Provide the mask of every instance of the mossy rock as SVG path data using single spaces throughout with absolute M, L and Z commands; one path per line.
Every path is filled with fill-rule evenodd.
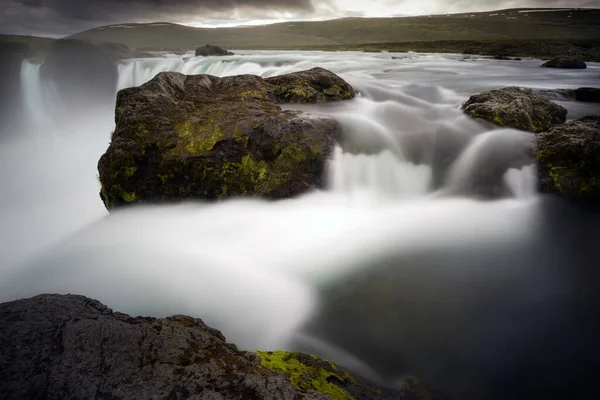
M 246 196 L 273 199 L 289 198 L 323 186 L 324 169 L 339 134 L 338 124 L 330 119 L 293 111 L 284 111 L 276 104 L 286 102 L 281 96 L 282 91 L 273 78 L 266 80 L 254 75 L 244 75 L 220 78 L 209 75 L 190 76 L 169 72 L 159 74 L 151 81 L 141 86 L 122 90 L 118 93 L 115 117 L 116 127 L 110 146 L 99 162 L 99 173 L 102 186 L 101 196 L 108 209 L 131 203 L 169 201 L 188 199 L 218 200 L 234 197 Z M 316 94 L 304 98 L 302 102 L 334 101 L 355 96 L 352 88 L 335 74 L 320 68 L 276 78 L 282 81 L 293 81 L 312 89 Z
M 590 200 L 597 201 L 600 197 L 600 116 L 588 116 L 579 120 L 570 122 L 554 128 L 549 131 L 539 135 L 536 140 L 536 157 L 538 165 L 539 187 L 542 192 L 546 193 L 555 194 L 568 199 L 579 200 Z
M 351 375 L 333 362 L 324 360 L 312 355 L 298 352 L 278 351 L 257 351 L 256 353 L 260 358 L 262 367 L 276 374 L 282 374 L 286 376 L 294 389 L 301 393 L 308 393 L 315 392 L 325 395 L 332 400 L 350 400 L 359 399 L 363 400 L 412 399 L 426 400 L 431 398 L 426 388 L 418 383 L 417 378 L 410 378 L 399 390 L 380 388 L 375 387 Z
M 324 103 L 330 101 L 335 101 L 351 99 L 355 96 L 353 88 L 340 77 L 322 68 L 313 68 L 313 69 L 285 75 L 268 78 L 265 80 L 276 87 L 275 94 L 279 103 Z
M 572 69 L 586 69 L 587 67 L 586 63 L 576 58 L 565 56 L 560 56 L 552 59 L 544 63 L 541 67 L 544 68 Z
M 469 100 L 462 107 L 465 113 L 474 118 L 480 118 L 499 126 L 533 132 L 543 132 L 558 124 L 566 122 L 567 110 L 544 97 L 535 93 L 531 89 L 516 87 L 506 87 L 471 96 Z

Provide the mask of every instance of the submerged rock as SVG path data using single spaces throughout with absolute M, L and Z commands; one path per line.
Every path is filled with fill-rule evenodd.
M 215 45 L 207 44 L 207 45 L 197 48 L 195 54 L 197 56 L 227 56 L 234 55 L 234 53 L 228 51 L 220 47 Z
M 574 90 L 575 100 L 583 102 L 593 102 L 597 103 L 600 102 L 600 88 L 583 87 Z
M 580 60 L 571 57 L 567 57 L 561 56 L 563 57 L 556 57 L 542 64 L 541 68 L 549 68 L 570 69 L 586 69 L 587 67 L 586 63 Z
M 97 301 L 80 296 L 68 295 L 43 295 L 0 305 L 0 388 L 0 397 L 14 399 L 63 399 L 67 398 L 142 399 L 180 399 L 187 398 L 210 399 L 324 399 L 407 399 L 413 398 L 398 391 L 380 390 L 354 378 L 333 363 L 306 354 L 278 352 L 273 353 L 240 351 L 235 345 L 228 343 L 220 332 L 204 324 L 201 320 L 186 316 L 174 316 L 162 319 L 133 317 L 113 311 Z
M 276 103 L 293 102 L 313 103 L 351 98 L 355 95 L 350 85 L 332 73 L 320 68 L 267 79 L 252 74 L 220 78 L 208 75 L 187 76 L 179 73 L 160 73 L 151 81 L 139 87 L 124 89 L 118 93 L 116 108 L 116 128 L 110 146 L 98 163 L 102 187 L 101 196 L 108 209 L 124 204 L 145 201 L 167 201 L 192 198 L 208 200 L 217 200 L 235 196 L 256 196 L 271 199 L 289 198 L 323 186 L 324 167 L 339 134 L 338 125 L 331 119 L 293 111 L 283 111 Z
M 538 165 L 539 187 L 542 192 L 556 194 L 569 199 L 584 200 L 595 200 L 600 199 L 600 116 L 588 116 L 579 120 L 573 121 L 554 128 L 537 136 L 536 143 L 536 157 Z
M 543 132 L 555 125 L 566 122 L 567 110 L 544 97 L 535 93 L 531 89 L 516 87 L 507 87 L 471 96 L 469 100 L 463 105 L 464 112 L 475 118 L 481 118 L 499 126 L 513 128 L 533 132 Z

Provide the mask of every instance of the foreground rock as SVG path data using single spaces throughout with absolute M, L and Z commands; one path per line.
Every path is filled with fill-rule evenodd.
M 117 45 L 97 45 L 84 41 L 73 39 L 61 39 L 53 43 L 41 67 L 41 74 L 43 78 L 53 81 L 61 95 L 61 99 L 70 113 L 85 111 L 84 107 L 111 104 L 114 100 L 118 78 L 118 71 L 116 61 L 119 57 L 117 53 L 121 47 Z
M 544 97 L 535 93 L 531 89 L 516 87 L 506 87 L 472 96 L 463 106 L 464 112 L 475 118 L 480 118 L 493 123 L 498 126 L 518 129 L 533 132 L 543 132 L 555 125 L 566 122 L 567 110 Z
M 240 351 L 235 345 L 228 343 L 220 332 L 205 325 L 201 320 L 183 316 L 175 316 L 164 319 L 136 318 L 114 312 L 97 301 L 80 296 L 42 295 L 35 298 L 0 304 L 0 398 L 21 399 L 189 399 L 353 399 L 408 399 L 412 397 L 395 392 L 376 389 L 358 381 L 332 363 L 301 353 L 255 353 Z
M 204 46 L 197 48 L 195 54 L 197 56 L 227 56 L 234 55 L 234 53 L 228 51 L 218 46 L 208 44 Z
M 536 157 L 538 164 L 539 185 L 542 192 L 556 194 L 569 199 L 582 200 L 600 200 L 600 116 L 589 116 L 554 128 L 538 136 L 536 146 Z
M 544 63 L 541 67 L 546 68 L 571 69 L 586 69 L 587 67 L 586 63 L 580 60 L 574 58 L 568 57 L 556 57 L 551 60 Z
M 144 85 L 118 92 L 116 108 L 116 128 L 110 146 L 98 163 L 102 189 L 101 196 L 108 209 L 125 204 L 144 201 L 169 201 L 190 198 L 216 200 L 236 196 L 256 196 L 271 199 L 292 197 L 323 186 L 323 170 L 340 131 L 333 120 L 293 111 L 283 111 L 276 103 L 317 103 L 353 98 L 353 88 L 333 73 L 320 68 L 266 79 L 252 75 L 245 75 L 220 78 L 208 75 L 187 76 L 179 73 L 161 73 Z
M 575 98 L 576 101 L 589 102 L 596 102 L 596 103 L 600 102 L 600 88 L 583 87 L 574 90 Z

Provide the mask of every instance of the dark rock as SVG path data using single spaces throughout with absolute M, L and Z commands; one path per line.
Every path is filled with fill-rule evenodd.
M 278 76 L 272 77 L 265 79 L 266 82 L 276 87 L 274 93 L 279 103 L 323 103 L 331 101 L 339 101 L 353 98 L 355 94 L 353 88 L 343 79 L 327 70 L 320 68 L 312 68 L 314 69 Z
M 220 47 L 215 45 L 208 44 L 204 46 L 197 48 L 195 54 L 197 56 L 227 56 L 234 55 L 234 53 L 228 51 Z
M 102 188 L 101 196 L 108 209 L 125 204 L 143 201 L 170 201 L 190 198 L 216 200 L 236 196 L 257 196 L 270 199 L 288 198 L 322 186 L 325 166 L 340 130 L 333 120 L 293 111 L 284 111 L 275 103 L 290 102 L 314 103 L 353 97 L 354 93 L 350 86 L 332 73 L 318 67 L 311 70 L 267 79 L 252 75 L 245 75 L 220 78 L 208 75 L 187 76 L 177 73 L 160 73 L 151 81 L 139 87 L 125 89 L 118 93 L 116 109 L 116 127 L 110 147 L 100 160 L 99 169 Z
M 522 58 L 518 57 L 512 59 L 515 61 L 522 61 Z
M 501 54 L 497 54 L 493 56 L 494 61 L 495 60 L 511 60 L 511 58 L 505 55 Z
M 481 118 L 500 126 L 535 132 L 543 132 L 555 125 L 566 122 L 567 110 L 562 107 L 535 93 L 531 89 L 516 87 L 507 87 L 471 96 L 469 100 L 463 105 L 463 111 L 474 118 Z
M 0 304 L 0 398 L 21 399 L 189 399 L 317 399 L 350 398 L 350 389 L 361 399 L 408 399 L 412 398 L 397 392 L 380 390 L 356 379 L 333 363 L 305 354 L 280 352 L 272 353 L 252 353 L 239 350 L 235 345 L 228 343 L 220 332 L 204 324 L 201 320 L 186 316 L 174 316 L 163 319 L 133 317 L 113 311 L 97 301 L 80 296 L 68 295 L 42 295 L 33 298 Z M 294 375 L 302 369 L 303 376 Z
M 556 194 L 568 199 L 579 200 L 600 200 L 600 116 L 588 116 L 576 121 L 572 121 L 554 128 L 537 136 L 536 143 L 536 157 L 538 164 L 539 185 L 541 192 Z
M 575 100 L 585 102 L 593 102 L 597 103 L 600 102 L 600 88 L 583 87 L 574 90 L 575 96 Z
M 117 89 L 118 73 L 116 61 L 119 56 L 115 53 L 116 49 L 108 45 L 98 45 L 75 39 L 62 39 L 54 42 L 48 53 L 41 68 L 42 78 L 50 80 L 54 82 L 69 112 L 82 109 L 82 107 L 107 104 L 112 104 Z
M 586 63 L 580 60 L 570 57 L 566 57 L 557 57 L 543 64 L 541 67 L 546 68 L 572 69 L 583 69 L 587 68 Z

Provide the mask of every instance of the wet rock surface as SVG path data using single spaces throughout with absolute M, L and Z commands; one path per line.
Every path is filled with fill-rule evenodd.
M 354 378 L 332 363 L 306 354 L 279 352 L 246 352 L 227 342 L 220 332 L 204 324 L 202 320 L 180 315 L 162 319 L 134 317 L 113 311 L 96 300 L 74 295 L 41 295 L 32 298 L 0 304 L 0 398 L 23 399 L 263 399 L 315 400 L 320 399 L 413 399 L 408 385 L 402 392 L 378 389 Z
M 511 86 L 474 95 L 462 106 L 465 113 L 475 118 L 481 118 L 498 126 L 518 129 L 533 132 L 543 132 L 555 125 L 566 122 L 567 110 L 529 89 Z
M 339 136 L 339 126 L 331 119 L 294 111 L 282 111 L 278 103 L 315 103 L 348 99 L 354 96 L 353 88 L 335 74 L 321 68 L 265 79 L 251 74 L 220 78 L 208 75 L 187 76 L 179 73 L 160 73 L 151 81 L 139 87 L 124 89 L 118 93 L 116 108 L 116 127 L 110 146 L 99 162 L 100 179 L 102 184 L 101 196 L 108 209 L 130 203 L 172 201 L 192 198 L 212 201 L 233 197 L 246 196 L 273 199 L 289 198 L 323 186 L 325 164 Z

